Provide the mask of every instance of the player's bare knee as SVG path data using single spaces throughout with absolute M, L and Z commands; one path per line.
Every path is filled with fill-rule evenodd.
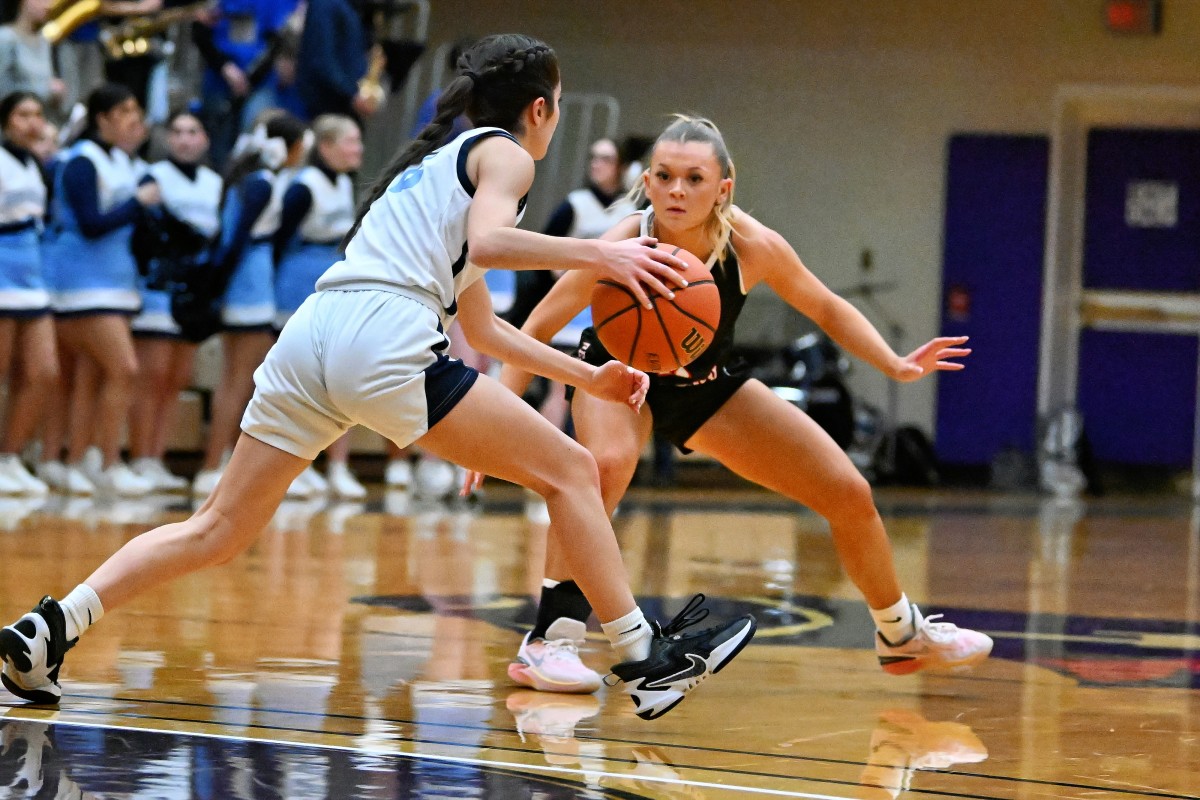
M 580 445 L 572 442 L 545 479 L 545 488 L 549 493 L 562 492 L 577 492 L 588 489 L 598 490 L 600 485 L 600 477 L 596 461 L 592 454 Z M 545 497 L 550 497 L 546 492 L 539 492 Z
M 637 454 L 630 455 L 627 451 L 615 448 L 610 449 L 604 448 L 594 454 L 600 481 L 603 486 L 615 486 L 627 484 L 637 467 Z
M 240 530 L 229 517 L 213 508 L 208 508 L 200 511 L 188 521 L 191 543 L 202 556 L 206 564 L 213 566 L 227 563 L 245 550 L 249 543 L 244 531 Z
M 849 523 L 854 523 L 877 514 L 871 487 L 868 481 L 857 471 L 848 471 L 835 479 L 835 486 L 825 495 L 833 500 L 825 516 L 832 521 L 843 521 Z

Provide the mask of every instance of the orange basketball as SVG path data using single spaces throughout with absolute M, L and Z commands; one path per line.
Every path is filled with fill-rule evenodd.
M 686 250 L 660 242 L 656 247 L 665 248 L 689 264 L 684 274 L 689 283 L 687 287 L 674 287 L 674 300 L 649 292 L 654 309 L 642 307 L 628 288 L 608 279 L 598 280 L 591 299 L 593 326 L 601 343 L 614 358 L 648 373 L 670 373 L 689 364 L 699 357 L 713 340 L 720 318 L 720 296 L 711 273 L 700 259 Z

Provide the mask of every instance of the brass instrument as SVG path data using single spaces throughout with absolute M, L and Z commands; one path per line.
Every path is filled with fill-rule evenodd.
M 374 109 L 378 110 L 384 102 L 385 94 L 381 84 L 381 79 L 387 62 L 385 54 L 381 45 L 376 44 L 370 49 L 368 69 L 366 75 L 359 81 L 358 88 L 359 95 L 371 103 Z
M 44 23 L 40 31 L 41 35 L 53 46 L 68 36 L 81 26 L 101 15 L 101 0 L 80 0 L 76 3 L 71 0 L 55 0 L 48 13 L 48 21 Z
M 167 30 L 177 23 L 188 21 L 214 6 L 214 0 L 203 1 L 164 10 L 151 15 L 131 17 L 119 23 L 104 26 L 99 35 L 99 41 L 110 60 L 118 60 L 129 57 L 146 55 L 150 52 L 152 45 L 151 37 Z

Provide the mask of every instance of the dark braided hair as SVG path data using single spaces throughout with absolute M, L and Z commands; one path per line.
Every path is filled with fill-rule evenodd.
M 408 167 L 419 162 L 444 143 L 452 129 L 453 120 L 465 113 L 475 127 L 496 127 L 514 133 L 520 132 L 521 114 L 535 99 L 543 97 L 553 110 L 555 92 L 560 80 L 558 62 L 554 50 L 540 40 L 520 34 L 499 34 L 486 37 L 465 51 L 458 61 L 456 75 L 439 96 L 434 117 L 415 139 L 401 147 L 360 202 L 354 224 L 341 242 L 343 250 L 354 236 L 371 205 L 382 196 L 394 179 Z

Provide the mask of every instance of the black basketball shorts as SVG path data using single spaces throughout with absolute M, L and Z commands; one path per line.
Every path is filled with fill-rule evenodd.
M 731 370 L 725 365 L 717 365 L 705 376 L 692 379 L 683 378 L 672 375 L 651 375 L 646 402 L 652 412 L 653 430 L 686 454 L 692 452 L 685 444 L 750 378 L 745 370 Z M 593 330 L 589 328 L 582 334 L 577 357 L 594 366 L 600 366 L 614 359 L 600 343 Z

